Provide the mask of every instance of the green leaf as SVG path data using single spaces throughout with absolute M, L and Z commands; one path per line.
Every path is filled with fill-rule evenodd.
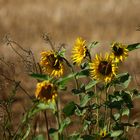
M 119 74 L 115 77 L 117 78 L 113 81 L 113 84 L 116 84 L 125 88 L 127 88 L 131 80 L 131 76 L 127 73 L 121 73 L 123 74 Z
M 86 86 L 85 89 L 87 90 L 91 88 L 97 84 L 99 82 L 95 80 L 90 81 Z
M 54 128 L 50 128 L 49 130 L 49 134 L 52 134 L 58 131 L 58 130 Z
M 86 135 L 82 136 L 83 140 L 95 140 L 95 137 L 89 135 Z
M 33 140 L 45 140 L 44 136 L 40 134 L 40 135 L 37 136 L 32 139 Z
M 76 108 L 76 104 L 72 101 L 70 102 L 63 108 L 63 112 L 64 112 L 66 116 L 70 116 L 74 114 Z
M 69 74 L 68 76 L 61 78 L 55 82 L 57 83 L 55 84 L 61 85 L 65 85 L 66 83 L 67 82 L 72 79 L 72 78 L 76 76 L 76 73 L 71 73 L 73 74 Z
M 132 44 L 128 45 L 127 49 L 130 51 L 140 48 L 140 43 L 134 43 L 136 44 Z
M 83 70 L 79 71 L 81 72 L 77 72 L 76 77 L 76 78 L 80 78 L 87 77 L 90 75 L 89 69 L 85 69 Z
M 120 116 L 120 114 L 119 113 L 115 113 L 113 116 L 116 121 L 119 120 Z
M 130 109 L 126 108 L 124 108 L 120 111 L 122 112 L 122 116 L 127 115 L 128 117 L 130 113 Z
M 66 118 L 66 119 L 62 121 L 60 127 L 59 132 L 62 133 L 63 131 L 71 122 L 70 118 Z
M 137 89 L 133 89 L 131 90 L 131 94 L 133 98 L 133 99 L 140 98 L 140 91 Z
M 88 120 L 84 120 L 83 127 L 83 131 L 86 131 L 91 123 L 92 122 Z
M 80 102 L 80 106 L 83 107 L 87 104 L 90 99 L 91 101 L 91 98 L 95 95 L 93 94 L 87 94 L 83 96 Z
M 32 73 L 34 74 L 29 74 L 30 76 L 36 79 L 43 80 L 50 80 L 50 77 L 48 75 L 38 74 Z
M 97 41 L 93 41 L 95 42 L 90 43 L 87 48 L 90 50 L 91 49 L 97 47 L 98 42 Z
M 74 89 L 73 88 L 72 93 L 74 93 L 75 95 L 87 92 L 85 90 L 85 85 L 83 83 L 80 87 L 81 88 L 76 89 Z
M 84 139 L 80 138 L 80 133 L 78 133 L 74 132 L 74 133 L 70 135 L 68 140 L 82 140 Z
M 85 69 L 88 68 L 89 64 L 88 62 L 84 62 L 80 65 L 81 69 Z
M 117 131 L 112 131 L 111 133 L 111 137 L 117 137 L 123 134 L 123 131 L 121 130 L 115 130 Z
M 46 103 L 42 102 L 41 102 L 36 106 L 41 110 L 52 109 L 55 113 L 56 110 L 56 104 L 53 102 Z
M 58 50 L 58 55 L 63 58 L 64 56 L 65 58 L 65 54 L 66 50 L 63 46 L 59 52 Z
M 126 105 L 129 109 L 132 108 L 133 108 L 133 104 L 132 99 L 129 93 L 125 91 L 122 91 L 121 93 L 123 101 L 124 101 Z
M 75 114 L 78 116 L 82 116 L 86 113 L 86 109 L 84 109 L 77 107 L 75 111 Z

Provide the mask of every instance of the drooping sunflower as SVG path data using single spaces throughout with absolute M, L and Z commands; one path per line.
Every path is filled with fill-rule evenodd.
M 43 101 L 48 102 L 54 102 L 56 97 L 57 97 L 57 90 L 56 86 L 55 86 L 51 83 L 50 82 L 45 80 L 45 81 L 38 83 L 37 84 L 35 94 L 36 98 Z
M 88 50 L 86 46 L 86 41 L 79 37 L 79 38 L 76 39 L 74 46 L 72 50 L 72 58 L 73 62 L 78 64 L 79 66 L 81 64 L 82 60 L 86 57 Z
M 40 64 L 44 73 L 50 74 L 50 75 L 55 77 L 59 77 L 63 74 L 64 68 L 62 61 L 62 59 L 58 57 L 55 53 L 56 52 L 50 51 L 45 51 L 41 53 L 41 57 Z
M 96 54 L 95 58 L 91 64 L 90 62 L 91 77 L 97 80 L 106 82 L 106 83 L 110 82 L 115 75 L 116 75 L 117 67 L 116 63 L 114 63 L 114 62 L 108 53 L 106 53 L 104 57 L 101 54 L 99 55 Z
M 112 44 L 112 52 L 111 57 L 117 62 L 121 61 L 121 62 L 125 59 L 127 58 L 128 54 L 128 52 L 127 45 L 123 45 L 125 44 L 115 42 L 115 43 Z

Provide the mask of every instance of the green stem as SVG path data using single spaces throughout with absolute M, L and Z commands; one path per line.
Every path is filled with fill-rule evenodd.
M 105 124 L 103 125 L 107 124 L 108 125 L 107 121 L 108 115 L 108 109 L 106 104 L 105 107 Z M 106 90 L 106 98 L 105 96 L 106 100 L 105 102 L 107 102 L 109 90 L 110 90 L 110 85 Z M 107 127 L 108 129 L 108 126 Z
M 58 100 L 56 100 L 56 107 L 57 109 L 56 116 L 58 128 L 58 131 L 60 128 L 60 122 L 61 124 L 60 116 L 59 107 Z M 61 140 L 61 135 L 59 131 L 58 133 L 58 140 Z
M 98 133 L 99 130 L 99 125 L 98 127 L 99 123 L 99 109 L 97 107 L 96 112 L 96 122 L 97 120 L 96 127 Z M 99 105 L 99 103 L 97 91 L 96 85 L 93 87 L 95 87 L 94 91 L 96 96 L 96 104 Z
M 72 65 L 71 65 L 67 59 L 63 58 L 68 66 L 69 66 L 72 73 L 74 74 L 75 72 Z M 78 81 L 76 77 L 76 76 L 75 74 L 74 78 L 76 86 L 76 89 L 80 88 L 79 87 Z M 79 94 L 79 98 L 81 101 L 81 96 Z

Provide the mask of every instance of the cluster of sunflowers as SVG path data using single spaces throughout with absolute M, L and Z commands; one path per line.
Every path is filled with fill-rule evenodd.
M 112 47 L 112 51 L 109 55 L 109 53 L 107 53 L 103 56 L 102 54 L 96 54 L 94 60 L 91 59 L 91 56 L 89 48 L 87 46 L 86 41 L 79 37 L 79 38 L 76 39 L 72 52 L 72 56 L 71 56 L 73 63 L 74 64 L 80 65 L 84 59 L 88 60 L 89 67 L 91 78 L 96 80 L 98 81 L 102 81 L 106 83 L 109 83 L 115 76 L 117 72 L 118 68 L 118 64 L 127 58 L 128 54 L 128 50 L 127 48 L 128 46 L 121 43 L 113 43 L 111 49 Z M 41 53 L 41 56 L 40 65 L 42 69 L 42 72 L 53 77 L 57 77 L 57 78 L 61 77 L 64 73 L 64 61 L 68 63 L 71 66 L 68 62 L 65 57 L 61 56 L 59 53 L 54 50 L 52 51 L 45 51 Z M 57 87 L 52 83 L 49 82 L 51 81 L 44 81 L 37 84 L 37 88 L 35 94 L 35 96 L 39 99 L 49 102 L 51 101 L 55 101 L 55 99 L 57 96 Z
M 133 101 L 136 97 L 140 96 L 140 92 L 136 89 L 132 89 L 128 90 L 128 86 L 131 80 L 131 76 L 128 72 L 124 73 L 118 74 L 119 65 L 128 57 L 128 53 L 133 50 L 140 48 L 140 43 L 138 43 L 127 45 L 121 43 L 115 42 L 111 44 L 110 48 L 110 52 L 102 54 L 103 53 L 95 54 L 93 59 L 93 56 L 91 53 L 93 48 L 97 46 L 98 42 L 93 42 L 89 44 L 83 39 L 79 37 L 76 40 L 72 49 L 70 60 L 65 56 L 65 48 L 62 48 L 57 51 L 52 46 L 52 50 L 42 52 L 39 65 L 40 70 L 40 74 L 34 74 L 31 76 L 39 80 L 38 81 L 35 93 L 37 104 L 38 102 L 37 108 L 41 110 L 52 109 L 58 121 L 58 125 L 56 130 L 52 133 L 58 133 L 58 138 L 59 140 L 71 137 L 71 140 L 77 140 L 79 138 L 85 138 L 81 140 L 92 139 L 99 140 L 108 138 L 118 140 L 125 138 L 129 127 L 137 127 L 137 123 L 131 124 L 129 120 L 130 120 L 131 109 L 133 108 Z M 78 96 L 77 102 L 71 101 L 67 104 L 60 108 L 59 104 L 61 104 L 61 96 L 59 95 L 61 90 L 67 90 L 67 82 L 71 80 L 75 81 L 74 87 L 71 91 L 73 95 Z M 80 118 L 82 128 L 75 134 L 65 137 L 63 131 L 70 123 L 72 114 Z M 123 116 L 127 115 L 127 123 L 123 123 Z M 69 73 L 68 67 L 71 71 Z M 79 78 L 83 78 L 82 80 Z M 49 132 L 48 135 L 49 138 Z

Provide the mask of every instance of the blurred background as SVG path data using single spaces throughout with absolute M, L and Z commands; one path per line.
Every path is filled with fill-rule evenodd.
M 140 0 L 120 0 L 122 1 L 114 0 L 68 0 L 70 1 L 62 0 L 10 0 L 0 0 L 0 56 L 5 58 L 7 62 L 8 61 L 17 63 L 16 66 L 16 76 L 17 80 L 22 78 L 21 82 L 23 82 L 24 87 L 28 89 L 33 95 L 35 89 L 35 85 L 31 84 L 31 80 L 25 76 L 22 68 L 17 60 L 17 55 L 11 51 L 4 42 L 3 39 L 5 35 L 9 35 L 12 39 L 20 44 L 24 48 L 31 48 L 36 58 L 39 59 L 41 51 L 49 47 L 42 38 L 42 33 L 47 33 L 51 36 L 56 48 L 61 44 L 64 43 L 66 44 L 68 52 L 72 47 L 76 38 L 80 36 L 87 40 L 87 43 L 94 41 L 98 41 L 102 44 L 100 50 L 106 50 L 112 41 L 117 41 L 125 43 L 133 43 L 140 42 L 140 31 L 137 30 L 140 25 Z M 125 71 L 129 71 L 133 75 L 137 76 L 137 82 L 135 79 L 133 84 L 139 88 L 140 80 L 139 81 L 140 71 L 139 69 L 140 65 L 140 50 L 136 50 L 138 51 L 131 52 L 130 56 L 124 64 L 123 63 L 122 70 Z M 139 106 L 140 105 L 139 101 L 135 101 L 135 113 L 140 111 Z M 17 108 L 22 105 L 17 103 L 13 109 L 16 113 Z M 22 100 L 26 105 L 27 100 L 23 100 L 24 94 Z M 10 74 L 10 70 L 6 72 Z M 1 67 L 0 69 L 5 69 Z M 36 83 L 35 81 L 32 82 Z M 7 87 L 4 88 L 7 89 Z M 22 97 L 22 95 L 19 96 Z

